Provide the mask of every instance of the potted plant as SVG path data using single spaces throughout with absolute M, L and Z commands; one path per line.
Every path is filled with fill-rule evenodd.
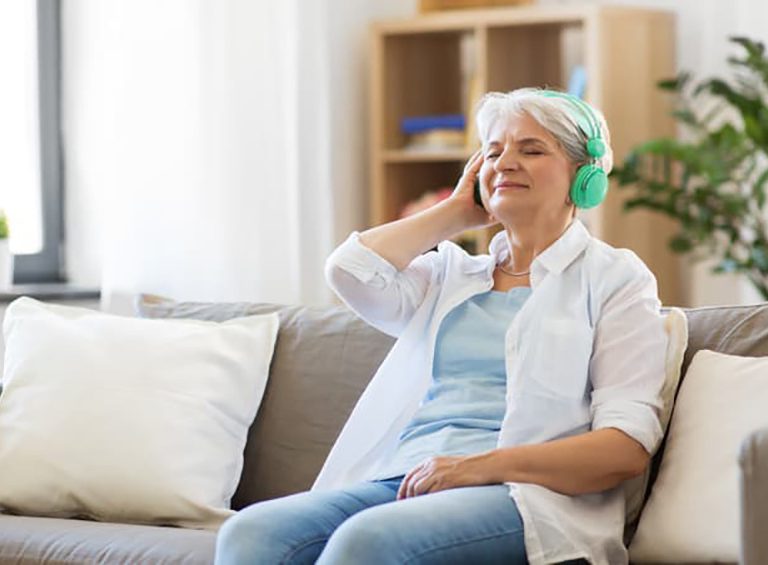
M 11 287 L 13 282 L 13 275 L 14 257 L 10 250 L 9 239 L 9 230 L 7 217 L 5 211 L 0 208 L 0 289 L 7 289 Z
M 689 73 L 680 73 L 676 78 L 659 82 L 658 87 L 673 94 L 677 103 L 673 115 L 687 134 L 684 139 L 661 138 L 649 141 L 632 149 L 623 163 L 611 173 L 621 188 L 632 191 L 624 209 L 643 208 L 655 210 L 679 221 L 679 232 L 668 242 L 673 251 L 692 255 L 695 260 L 713 256 L 718 260 L 712 272 L 744 273 L 764 299 L 768 301 L 768 216 L 766 212 L 766 185 L 768 178 L 768 61 L 763 44 L 744 37 L 730 37 L 730 41 L 741 47 L 742 53 L 727 60 L 734 76 L 695 81 Z

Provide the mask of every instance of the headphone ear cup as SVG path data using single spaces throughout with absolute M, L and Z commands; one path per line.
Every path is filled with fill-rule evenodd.
M 588 209 L 599 205 L 605 198 L 608 187 L 608 178 L 605 172 L 599 167 L 593 164 L 588 164 L 580 167 L 577 171 L 571 186 L 570 197 L 573 203 L 580 209 Z

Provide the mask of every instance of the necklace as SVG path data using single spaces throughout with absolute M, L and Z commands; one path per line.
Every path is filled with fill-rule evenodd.
M 500 270 L 506 274 L 514 277 L 518 277 L 525 276 L 530 274 L 530 269 L 526 271 L 517 273 L 515 272 L 510 271 L 506 269 L 500 264 L 496 265 Z

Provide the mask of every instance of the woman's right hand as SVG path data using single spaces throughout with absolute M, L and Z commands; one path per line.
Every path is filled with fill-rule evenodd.
M 479 178 L 479 173 L 484 160 L 482 152 L 482 149 L 478 149 L 470 158 L 465 166 L 464 171 L 449 199 L 458 204 L 461 211 L 466 229 L 478 229 L 492 226 L 498 223 L 498 220 L 483 207 L 478 205 L 475 201 L 474 196 L 474 187 L 475 183 Z

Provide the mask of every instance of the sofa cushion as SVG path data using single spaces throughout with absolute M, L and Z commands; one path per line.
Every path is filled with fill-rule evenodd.
M 736 563 L 739 558 L 739 451 L 744 440 L 755 432 L 768 426 L 768 358 L 735 356 L 701 350 L 695 356 L 680 390 L 659 474 L 630 549 L 630 557 L 644 563 L 677 562 L 682 561 Z
M 129 318 L 83 308 L 52 304 L 21 296 L 9 305 L 3 323 L 5 342 L 5 389 L 0 400 L 0 508 L 9 513 L 63 518 L 81 516 L 107 521 L 214 529 L 231 514 L 230 503 L 241 474 L 247 432 L 262 399 L 279 324 L 277 314 L 244 317 L 221 324 L 196 320 L 153 320 Z
M 695 354 L 704 349 L 732 355 L 760 357 L 768 355 L 768 302 L 754 305 L 729 305 L 682 309 L 688 321 L 688 347 L 684 356 L 679 388 L 684 380 L 688 368 Z M 656 480 L 667 442 L 666 436 L 652 460 L 648 488 L 646 492 L 646 502 Z M 628 544 L 631 540 L 635 531 L 631 531 L 624 539 Z
M 213 531 L 139 525 L 112 524 L 73 519 L 41 518 L 0 515 L 0 564 L 30 565 L 43 563 L 52 564 L 75 563 L 103 563 L 133 565 L 207 565 L 213 562 L 216 535 Z
M 310 488 L 342 427 L 360 395 L 393 344 L 394 339 L 369 326 L 345 307 L 312 307 L 240 302 L 226 303 L 178 302 L 168 298 L 145 294 L 136 297 L 135 308 L 139 315 L 152 318 L 190 318 L 203 320 L 222 321 L 241 316 L 277 312 L 280 319 L 280 327 L 262 406 L 249 432 L 241 481 L 232 502 L 233 509 L 238 509 L 255 502 L 303 491 Z

